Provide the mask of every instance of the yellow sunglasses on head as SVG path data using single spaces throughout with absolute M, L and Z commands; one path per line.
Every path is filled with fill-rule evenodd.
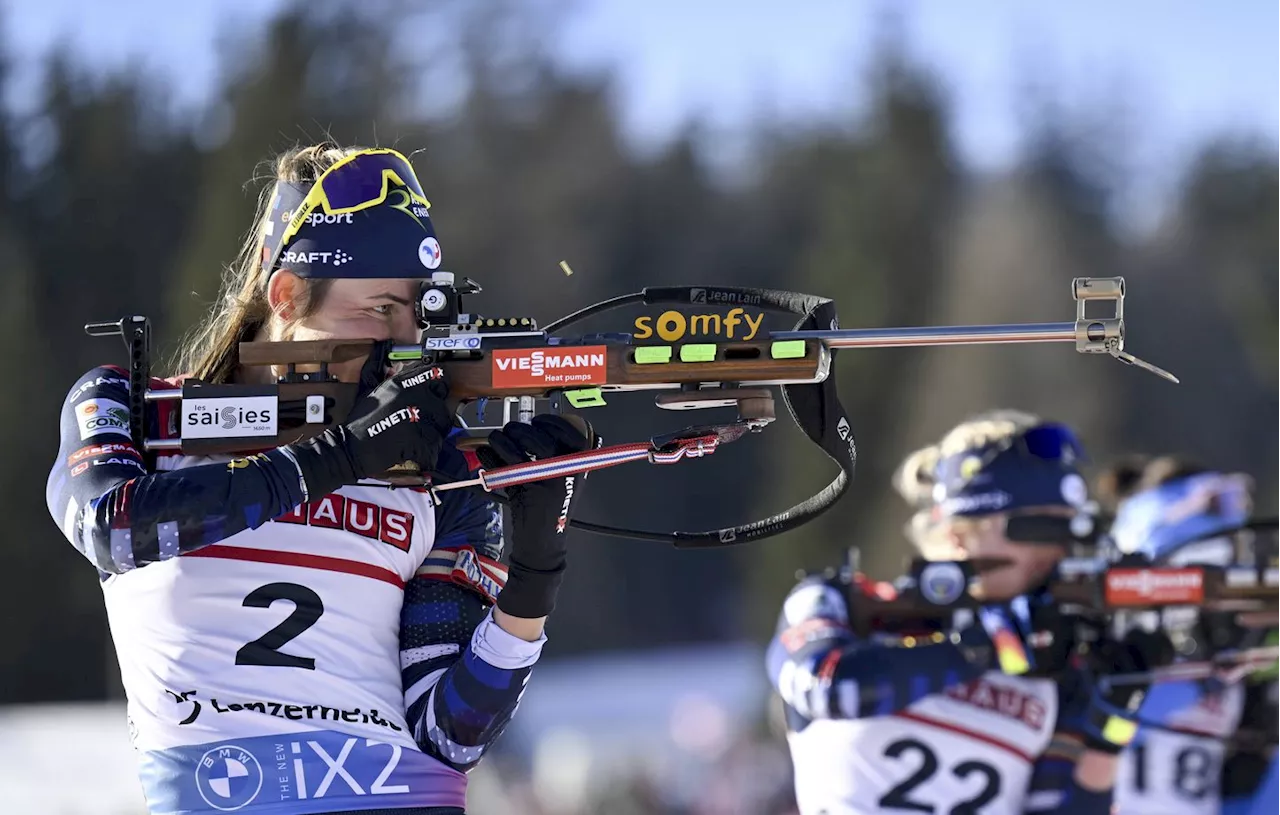
M 390 185 L 393 181 L 400 186 L 394 192 L 405 196 L 398 206 L 404 209 L 415 203 L 427 209 L 430 205 L 409 161 L 397 151 L 383 148 L 360 151 L 345 157 L 322 173 L 293 214 L 281 238 L 281 246 L 295 235 L 313 212 L 320 209 L 327 215 L 337 215 L 361 211 L 384 203 L 393 191 Z

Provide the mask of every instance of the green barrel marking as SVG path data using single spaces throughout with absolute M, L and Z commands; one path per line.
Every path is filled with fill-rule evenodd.
M 638 364 L 643 364 L 666 363 L 671 361 L 672 353 L 672 348 L 669 346 L 641 346 L 635 348 L 635 362 Z
M 687 344 L 680 347 L 680 358 L 682 362 L 709 362 L 715 360 L 717 348 L 716 344 Z
M 593 407 L 604 406 L 606 404 L 603 398 L 602 390 L 598 387 L 567 390 L 563 392 L 565 396 L 573 407 L 578 408 Z
M 770 353 L 772 359 L 788 359 L 805 358 L 805 340 L 786 340 L 784 341 L 774 341 L 771 345 Z

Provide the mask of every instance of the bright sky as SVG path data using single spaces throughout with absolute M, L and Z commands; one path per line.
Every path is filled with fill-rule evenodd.
M 1122 94 L 1128 105 L 1130 159 L 1152 184 L 1206 134 L 1233 127 L 1280 139 L 1280 87 L 1276 33 L 1280 27 L 1276 0 L 1237 0 L 1217 4 L 1198 0 L 1082 0 L 1028 3 L 1021 0 L 898 0 L 892 4 L 907 11 L 908 36 L 914 53 L 936 68 L 951 91 L 960 146 L 965 157 L 979 166 L 1000 165 L 1016 147 L 1015 93 L 1025 64 L 1054 79 L 1068 104 L 1081 106 Z M 859 68 L 869 48 L 881 2 L 859 0 L 577 0 L 580 9 L 563 32 L 558 50 L 568 65 L 613 66 L 619 79 L 621 110 L 632 138 L 644 145 L 669 134 L 693 113 L 730 136 L 736 124 L 767 110 L 780 117 L 834 116 L 841 107 L 856 106 Z M 281 4 L 278 0 L 4 0 L 3 29 L 22 57 L 32 57 L 58 38 L 68 37 L 86 58 L 111 63 L 139 57 L 174 76 L 180 98 L 195 99 L 211 85 L 215 65 L 212 33 L 228 14 L 251 24 Z M 19 64 L 19 81 L 30 82 L 29 65 Z

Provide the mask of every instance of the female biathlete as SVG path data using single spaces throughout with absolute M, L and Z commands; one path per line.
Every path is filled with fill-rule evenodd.
M 471 469 L 451 439 L 453 423 L 440 370 L 420 363 L 392 373 L 379 352 L 329 368 L 341 381 L 362 383 L 362 395 L 345 421 L 313 439 L 239 457 L 194 457 L 140 449 L 129 432 L 126 371 L 106 364 L 88 371 L 71 386 L 60 416 L 61 445 L 47 482 L 47 508 L 65 536 L 97 569 L 127 697 L 127 711 L 147 805 L 151 813 L 374 813 L 460 815 L 466 804 L 466 775 L 508 724 L 541 651 L 566 559 L 563 523 L 578 495 L 571 478 L 533 483 L 511 490 L 509 568 L 497 563 L 505 547 L 498 505 L 467 490 L 449 491 L 437 507 L 423 491 L 380 487 L 368 478 L 406 461 L 456 477 Z M 420 334 L 413 307 L 422 283 L 440 269 L 441 253 L 422 188 L 409 162 L 396 151 L 318 145 L 287 151 L 275 160 L 275 183 L 264 190 L 255 221 L 216 308 L 186 342 L 178 371 L 210 383 L 271 383 L 271 374 L 240 365 L 239 342 L 354 338 L 415 344 Z M 589 436 L 559 417 L 542 416 L 495 431 L 477 455 L 489 467 L 586 449 Z M 251 404 L 205 416 L 198 399 L 148 403 L 147 435 L 162 438 L 232 429 L 240 435 L 272 420 Z M 182 375 L 151 386 L 173 388 Z

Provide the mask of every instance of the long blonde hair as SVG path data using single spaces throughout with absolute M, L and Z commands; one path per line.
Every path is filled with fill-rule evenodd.
M 300 183 L 312 181 L 344 157 L 365 148 L 345 147 L 327 141 L 282 152 L 269 162 L 272 167 L 272 181 L 260 193 L 254 222 L 233 263 L 224 270 L 220 297 L 207 316 L 183 337 L 174 355 L 175 371 L 211 383 L 225 383 L 232 379 L 239 364 L 238 349 L 240 342 L 252 340 L 265 329 L 273 340 L 289 338 L 296 324 L 312 314 L 320 305 L 331 282 L 327 279 L 304 280 L 294 312 L 287 321 L 273 313 L 267 298 L 267 276 L 261 261 L 267 220 L 271 217 L 270 209 L 275 182 Z
M 941 459 L 970 450 L 974 450 L 994 442 L 1011 437 L 1042 422 L 1039 416 L 1013 409 L 994 409 L 968 418 L 950 429 L 939 442 L 914 451 L 903 460 L 892 477 L 893 486 L 915 511 L 903 531 L 921 549 L 928 548 L 931 533 L 936 531 L 931 512 L 935 481 L 935 468 Z

